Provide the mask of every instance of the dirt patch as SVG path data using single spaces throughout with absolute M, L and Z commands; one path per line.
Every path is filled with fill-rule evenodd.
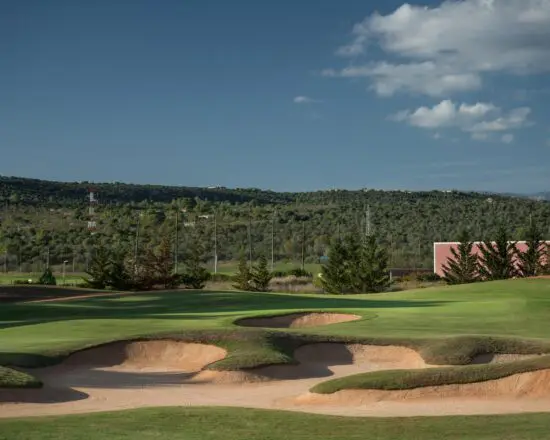
M 289 314 L 267 317 L 246 318 L 236 321 L 237 325 L 249 327 L 287 328 L 299 328 L 321 326 L 358 320 L 362 317 L 358 315 L 335 313 L 294 313 Z
M 500 379 L 476 383 L 438 386 L 417 388 L 409 390 L 344 390 L 331 394 L 325 394 L 307 393 L 294 399 L 296 404 L 309 405 L 365 405 L 383 401 L 439 400 L 444 403 L 441 399 L 484 399 L 519 398 L 546 399 L 550 398 L 550 370 L 543 370 L 534 372 L 518 374 Z

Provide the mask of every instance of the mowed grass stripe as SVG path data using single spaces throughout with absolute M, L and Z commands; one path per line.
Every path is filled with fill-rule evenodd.
M 494 416 L 391 418 L 386 419 L 327 416 L 277 411 L 230 408 L 161 408 L 78 415 L 5 420 L 0 420 L 0 440 L 124 440 L 135 438 L 142 440 L 312 440 L 435 440 L 546 440 L 550 431 L 550 417 L 546 414 L 529 414 Z

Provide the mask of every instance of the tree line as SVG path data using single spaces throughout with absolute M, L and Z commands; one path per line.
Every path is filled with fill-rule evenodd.
M 535 222 L 531 221 L 526 232 L 526 251 L 520 251 L 505 225 L 500 225 L 494 240 L 485 240 L 479 244 L 479 253 L 474 252 L 475 243 L 471 239 L 471 235 L 466 229 L 461 233 L 458 246 L 451 249 L 451 256 L 443 266 L 444 278 L 449 284 L 462 284 L 483 281 L 502 280 L 517 277 L 530 277 L 550 274 L 550 245 L 544 240 L 540 229 Z
M 61 265 L 67 259 L 76 272 L 88 269 L 95 247 L 135 249 L 136 235 L 139 249 L 155 248 L 160 245 L 161 236 L 178 233 L 177 259 L 184 262 L 196 229 L 205 251 L 208 267 L 212 271 L 215 254 L 219 262 L 238 262 L 243 245 L 251 248 L 254 262 L 262 255 L 280 262 L 314 263 L 327 254 L 335 236 L 343 237 L 357 230 L 365 231 L 366 221 L 365 211 L 370 207 L 370 223 L 379 244 L 387 250 L 390 267 L 396 268 L 431 268 L 433 241 L 454 241 L 463 228 L 469 228 L 471 236 L 477 240 L 497 235 L 499 223 L 506 223 L 510 236 L 516 239 L 526 234 L 525 220 L 530 217 L 539 224 L 544 235 L 550 238 L 550 202 L 477 193 L 433 191 L 421 192 L 364 190 L 352 191 L 323 191 L 303 193 L 278 193 L 253 189 L 195 188 L 116 184 L 98 184 L 97 233 L 92 237 L 87 229 L 87 183 L 66 183 L 14 178 L 0 178 L 0 271 L 35 272 L 49 266 Z

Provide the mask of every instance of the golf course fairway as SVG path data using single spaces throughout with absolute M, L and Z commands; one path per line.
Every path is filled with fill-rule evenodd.
M 525 279 L 370 295 L 340 296 L 262 293 L 177 291 L 89 295 L 80 299 L 4 303 L 0 309 L 0 439 L 69 438 L 130 438 L 132 428 L 143 438 L 329 438 L 359 438 L 361 434 L 380 439 L 543 438 L 550 429 L 550 279 Z M 146 428 L 135 426 L 140 421 Z

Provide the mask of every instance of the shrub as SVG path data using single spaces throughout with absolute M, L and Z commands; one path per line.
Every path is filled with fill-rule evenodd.
M 306 269 L 298 268 L 293 268 L 287 272 L 287 275 L 298 277 L 305 277 L 312 278 L 313 276 L 313 274 L 312 273 L 305 270 Z
M 52 272 L 50 268 L 46 268 L 44 272 L 40 278 L 38 282 L 38 284 L 43 285 L 55 285 L 57 284 L 56 279 Z

